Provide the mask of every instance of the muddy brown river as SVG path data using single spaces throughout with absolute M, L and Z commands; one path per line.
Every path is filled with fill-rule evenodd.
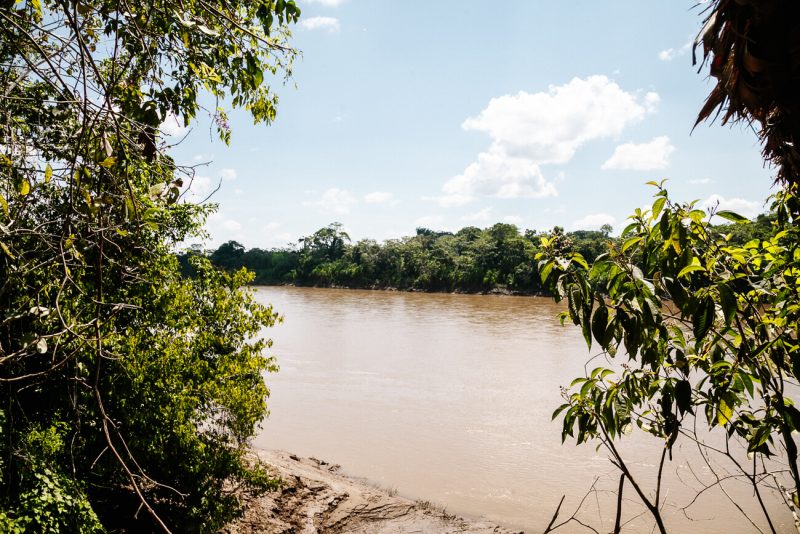
M 285 315 L 284 323 L 264 333 L 275 341 L 271 352 L 277 356 L 281 372 L 264 377 L 271 389 L 270 414 L 254 444 L 259 447 L 281 449 L 341 464 L 344 471 L 414 498 L 435 502 L 460 515 L 483 517 L 530 532 L 541 532 L 549 522 L 563 494 L 562 519 L 567 519 L 586 496 L 577 518 L 602 532 L 613 529 L 618 475 L 603 449 L 596 451 L 595 444 L 578 446 L 568 439 L 562 446 L 559 422 L 549 418 L 561 401 L 559 388 L 584 373 L 585 362 L 592 356 L 575 326 L 561 326 L 556 316 L 562 309 L 548 298 L 436 294 L 280 287 L 257 287 L 256 298 Z M 712 455 L 707 464 L 696 447 L 686 439 L 665 467 L 664 514 L 669 532 L 718 533 L 770 531 L 743 478 L 725 477 L 736 472 L 732 465 Z M 652 489 L 663 442 L 637 430 L 621 444 L 629 464 L 648 490 Z M 649 532 L 653 525 L 629 485 L 624 492 L 624 532 Z M 776 491 L 764 490 L 777 532 L 793 530 L 791 517 Z M 698 491 L 716 481 L 714 470 L 723 482 L 703 492 L 687 509 Z M 572 521 L 562 532 L 591 532 Z M 725 492 L 738 502 L 744 513 L 732 505 Z M 604 363 L 595 359 L 590 368 Z

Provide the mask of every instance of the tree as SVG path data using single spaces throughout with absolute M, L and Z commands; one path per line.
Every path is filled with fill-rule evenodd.
M 597 366 L 562 391 L 565 401 L 552 416 L 563 418 L 562 438 L 574 437 L 578 443 L 595 441 L 608 452 L 620 475 L 615 530 L 619 533 L 624 486 L 631 487 L 662 533 L 668 529 L 662 514 L 662 471 L 677 442 L 693 441 L 705 456 L 725 457 L 734 467 L 734 473 L 723 478 L 715 473 L 714 487 L 736 479 L 751 485 L 753 499 L 764 514 L 760 519 L 741 514 L 755 529 L 777 530 L 766 503 L 770 497 L 786 504 L 800 532 L 796 509 L 800 487 L 797 446 L 793 434 L 800 430 L 800 414 L 791 396 L 800 376 L 800 346 L 796 337 L 800 315 L 800 266 L 797 187 L 800 165 L 795 146 L 800 136 L 798 79 L 796 74 L 800 37 L 796 29 L 798 3 L 776 0 L 760 2 L 717 0 L 711 3 L 702 36 L 704 60 L 710 59 L 710 74 L 719 80 L 698 116 L 698 123 L 716 111 L 723 114 L 723 122 L 733 119 L 760 123 L 764 158 L 777 166 L 776 180 L 784 187 L 773 197 L 774 216 L 757 223 L 773 221 L 768 236 L 758 228 L 748 231 L 749 221 L 732 212 L 696 209 L 693 203 L 674 203 L 660 183 L 650 209 L 637 209 L 619 239 L 590 266 L 581 254 L 560 248 L 557 233 L 543 239 L 539 258 L 542 277 L 550 282 L 557 300 L 566 299 L 568 310 L 562 317 L 580 327 L 588 347 L 597 346 L 608 363 Z M 648 489 L 632 472 L 617 442 L 637 427 L 663 440 L 654 486 Z M 698 424 L 722 431 L 723 446 L 710 445 L 695 430 Z M 730 232 L 709 225 L 715 215 L 739 226 Z M 786 463 L 783 469 L 768 461 L 776 456 Z M 567 524 L 572 518 L 555 525 L 556 516 L 547 531 Z M 754 236 L 743 244 L 742 235 Z
M 220 137 L 228 143 L 231 133 L 224 105 L 247 108 L 257 123 L 274 119 L 277 97 L 264 82 L 269 74 L 289 74 L 295 52 L 285 42 L 300 13 L 292 0 L 190 0 L 179 3 L 114 0 L 38 1 L 0 3 L 0 281 L 0 482 L 0 530 L 14 532 L 99 531 L 105 529 L 215 531 L 237 514 L 240 506 L 234 487 L 246 493 L 262 491 L 272 485 L 261 466 L 245 462 L 246 444 L 266 411 L 267 390 L 260 374 L 275 369 L 274 361 L 262 353 L 271 343 L 258 335 L 278 319 L 272 310 L 259 305 L 241 287 L 251 279 L 245 272 L 220 273 L 198 254 L 191 258 L 196 277 L 182 278 L 173 250 L 187 237 L 199 234 L 210 207 L 186 202 L 181 198 L 194 172 L 173 162 L 159 127 L 169 117 L 189 125 L 202 110 L 212 118 Z M 216 102 L 214 110 L 203 109 L 201 94 Z
M 228 241 L 215 250 L 211 255 L 210 259 L 214 265 L 230 269 L 242 265 L 245 254 L 245 247 L 241 244 L 235 241 Z

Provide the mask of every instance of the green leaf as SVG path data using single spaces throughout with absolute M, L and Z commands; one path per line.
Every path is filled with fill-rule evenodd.
M 587 270 L 589 269 L 589 265 L 588 264 L 581 254 L 577 253 L 573 253 L 570 258 L 573 262 L 577 263 L 585 269 Z
M 540 271 L 540 275 L 542 282 L 546 282 L 552 270 L 554 265 L 552 261 L 548 261 L 541 269 Z
M 701 223 L 704 218 L 705 218 L 707 213 L 702 210 L 694 210 L 690 211 L 689 216 L 694 222 Z
M 9 215 L 9 208 L 7 200 L 1 195 L 0 196 L 0 206 L 6 214 L 7 215 Z
M 588 380 L 587 378 L 579 377 L 577 378 L 576 378 L 571 382 L 569 387 L 571 388 L 577 385 L 578 384 L 585 382 Z
M 724 283 L 718 283 L 717 287 L 720 299 L 720 305 L 725 319 L 725 323 L 729 326 L 732 322 L 737 312 L 737 299 L 732 290 Z
M 588 393 L 595 385 L 596 381 L 594 380 L 587 380 L 583 385 L 581 388 L 580 393 L 581 398 L 585 398 Z
M 712 327 L 714 321 L 715 309 L 713 300 L 707 297 L 699 303 L 699 304 L 692 317 L 693 327 L 693 332 L 697 342 L 701 341 Z
M 568 403 L 567 403 L 560 405 L 553 413 L 550 420 L 555 420 L 558 415 L 570 406 Z
M 685 267 L 679 272 L 678 277 L 683 277 L 693 272 L 700 271 L 706 271 L 705 267 L 701 265 L 697 264 L 692 264 Z
M 750 220 L 732 211 L 722 210 L 715 213 L 715 215 L 719 216 L 734 223 L 739 224 L 746 224 L 750 223 Z
M 652 208 L 652 220 L 656 220 L 660 214 L 666 202 L 666 198 L 660 197 L 653 203 Z
M 717 418 L 719 425 L 724 425 L 730 422 L 733 416 L 735 404 L 735 397 L 730 393 L 726 392 L 720 400 L 718 408 Z
M 675 394 L 676 402 L 681 414 L 688 412 L 693 414 L 692 407 L 692 388 L 688 380 L 679 380 L 675 386 Z
M 44 179 L 45 183 L 49 183 L 51 181 L 53 173 L 53 170 L 50 164 L 48 163 L 45 168 L 44 175 Z
M 110 156 L 106 158 L 100 163 L 101 166 L 105 168 L 109 168 L 117 164 L 117 158 L 112 156 Z
M 20 183 L 19 186 L 19 191 L 20 195 L 25 196 L 29 194 L 31 190 L 31 186 L 29 181 L 27 179 L 23 178 Z
M 607 344 L 606 335 L 608 323 L 608 310 L 605 304 L 601 302 L 595 311 L 592 318 L 591 327 L 592 333 L 600 345 L 605 348 Z
M 637 236 L 628 239 L 624 241 L 621 250 L 623 253 L 625 252 L 634 245 L 642 241 L 642 237 L 641 236 Z

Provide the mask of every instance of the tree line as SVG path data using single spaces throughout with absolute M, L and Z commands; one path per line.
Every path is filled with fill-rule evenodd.
M 185 273 L 191 273 L 190 258 L 196 255 L 207 255 L 213 265 L 228 270 L 246 269 L 254 273 L 254 283 L 261 285 L 291 284 L 301 286 L 388 289 L 440 292 L 490 293 L 494 292 L 529 295 L 550 293 L 542 279 L 535 257 L 540 251 L 543 238 L 548 238 L 562 254 L 577 253 L 591 263 L 611 246 L 620 246 L 620 240 L 611 235 L 613 228 L 606 224 L 598 230 L 579 230 L 568 232 L 558 225 L 549 231 L 521 230 L 514 224 L 498 223 L 483 229 L 471 225 L 454 232 L 417 228 L 415 235 L 379 242 L 368 238 L 353 242 L 340 223 L 334 223 L 298 240 L 296 245 L 273 249 L 247 248 L 239 242 L 229 241 L 208 252 L 193 250 L 180 254 Z M 764 240 L 773 233 L 770 215 L 761 215 L 748 225 L 720 225 L 713 228 L 720 235 L 726 235 L 732 244 L 741 245 L 755 239 Z

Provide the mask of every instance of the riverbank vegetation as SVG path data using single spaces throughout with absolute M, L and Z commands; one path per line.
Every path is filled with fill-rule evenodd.
M 260 465 L 244 461 L 247 443 L 266 412 L 267 389 L 261 374 L 275 369 L 263 331 L 278 319 L 271 309 L 257 304 L 242 287 L 251 280 L 247 272 L 223 273 L 202 258 L 192 259 L 196 277 L 183 278 L 173 252 L 178 243 L 201 232 L 210 208 L 181 199 L 195 171 L 168 156 L 170 138 L 161 131 L 163 123 L 187 125 L 206 112 L 223 142 L 232 136 L 224 106 L 247 108 L 257 122 L 270 122 L 275 116 L 276 97 L 263 82 L 271 74 L 289 74 L 295 52 L 288 43 L 289 27 L 300 15 L 293 1 L 186 0 L 180 4 L 102 0 L 71 2 L 43 0 L 0 3 L 0 396 L 0 532 L 215 532 L 240 512 L 240 496 L 261 492 L 275 485 Z M 201 93 L 218 104 L 210 111 L 201 105 Z
M 413 290 L 417 291 L 483 293 L 498 292 L 527 295 L 549 293 L 548 285 L 544 283 L 535 257 L 542 248 L 541 240 L 545 236 L 564 253 L 578 253 L 589 263 L 607 251 L 609 245 L 620 245 L 620 239 L 610 235 L 613 230 L 609 225 L 595 231 L 582 230 L 567 232 L 559 226 L 547 232 L 523 231 L 513 224 L 499 223 L 483 229 L 472 226 L 453 232 L 417 228 L 416 235 L 380 242 L 368 239 L 353 242 L 340 224 L 334 223 L 309 236 L 301 238 L 296 246 L 267 250 L 256 248 L 247 249 L 238 242 L 230 241 L 209 252 L 192 251 L 182 254 L 180 258 L 186 272 L 190 272 L 189 259 L 194 256 L 205 256 L 216 266 L 231 271 L 244 268 L 254 273 L 254 283 L 264 285 L 291 284 L 301 286 Z M 749 225 L 719 224 L 711 229 L 716 235 L 725 236 L 731 245 L 742 245 L 754 239 L 763 240 L 774 234 L 773 217 L 761 214 Z

